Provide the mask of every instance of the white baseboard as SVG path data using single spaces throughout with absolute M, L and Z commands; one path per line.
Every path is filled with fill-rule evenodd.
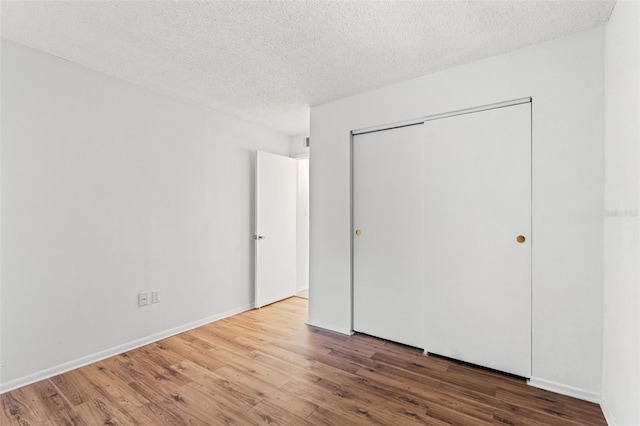
M 355 334 L 351 328 L 341 327 L 331 324 L 315 321 L 308 320 L 306 323 L 308 325 L 325 329 L 336 332 L 341 334 L 350 335 Z
M 528 384 L 534 387 L 569 396 L 598 404 L 600 403 L 600 395 L 597 393 L 566 385 L 543 379 L 532 377 L 528 380 Z
M 604 397 L 601 399 L 600 406 L 606 421 L 609 426 L 616 426 L 616 424 L 613 420 L 613 417 L 608 406 L 605 398 Z
M 250 304 L 177 327 L 142 338 L 86 356 L 9 381 L 4 383 L 0 383 L 0 394 L 8 392 L 19 388 L 93 363 L 140 347 L 199 327 L 234 315 L 253 309 L 254 305 Z

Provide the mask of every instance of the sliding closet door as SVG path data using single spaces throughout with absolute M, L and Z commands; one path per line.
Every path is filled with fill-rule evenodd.
M 435 353 L 525 377 L 531 374 L 531 103 L 429 121 L 424 124 L 425 221 L 425 351 Z
M 423 142 L 422 124 L 353 136 L 353 305 L 353 330 L 421 348 L 423 344 L 424 273 L 423 266 L 424 252 L 423 237 L 424 227 Z

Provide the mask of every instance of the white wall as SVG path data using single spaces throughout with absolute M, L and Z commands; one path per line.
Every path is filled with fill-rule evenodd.
M 250 308 L 253 303 L 253 174 L 256 149 L 289 155 L 289 136 L 176 100 L 66 61 L 2 40 L 2 289 L 1 312 L 2 342 L 2 389 L 6 390 L 216 318 Z M 161 290 L 161 303 L 138 308 L 136 296 L 139 291 Z
M 310 323 L 342 332 L 351 331 L 350 131 L 449 111 L 529 96 L 533 96 L 533 337 L 533 384 L 592 400 L 599 400 L 601 373 L 603 250 L 603 161 L 604 139 L 603 83 L 604 32 L 599 29 L 469 64 L 315 107 L 311 111 L 311 132 L 313 151 L 310 168 L 311 208 Z
M 0 393 L 2 390 L 2 373 L 3 369 L 2 354 L 2 328 L 1 323 L 2 315 L 2 278 L 3 274 L 2 265 L 2 234 L 1 230 L 2 226 L 2 195 L 2 166 L 1 168 L 2 160 L 2 144 L 1 129 L 3 128 L 2 121 L 2 102 L 0 102 Z M 2 71 L 0 66 L 0 97 L 1 99 L 2 88 L 1 79 Z M 2 61 L 0 56 L 0 65 Z
M 310 148 L 304 146 L 304 139 L 310 135 L 308 133 L 299 134 L 290 136 L 290 154 L 292 157 L 301 158 L 309 157 L 310 153 Z
M 640 44 L 639 40 L 640 6 L 638 2 L 618 1 L 606 28 L 605 61 L 605 114 L 606 132 L 605 160 L 604 277 L 604 329 L 603 352 L 602 408 L 610 425 L 640 425 L 640 234 L 639 218 L 640 198 L 640 110 L 639 106 Z

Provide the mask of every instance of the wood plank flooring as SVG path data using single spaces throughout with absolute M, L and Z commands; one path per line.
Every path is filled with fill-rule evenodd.
M 519 379 L 433 356 L 425 357 L 420 350 L 363 335 L 345 336 L 305 325 L 308 300 L 296 297 L 256 310 L 250 311 L 1 395 L 0 425 L 245 425 L 260 424 L 283 425 L 356 425 L 360 424 L 413 425 L 606 425 L 601 410 L 597 405 L 531 387 Z

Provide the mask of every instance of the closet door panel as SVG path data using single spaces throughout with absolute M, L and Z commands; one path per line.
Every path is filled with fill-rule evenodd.
M 434 353 L 526 377 L 531 374 L 531 103 L 518 105 L 429 121 L 424 124 L 424 159 L 425 327 L 425 351 Z
M 353 326 L 356 331 L 417 347 L 423 348 L 424 270 L 424 190 L 423 169 L 424 147 L 422 124 L 353 136 Z

